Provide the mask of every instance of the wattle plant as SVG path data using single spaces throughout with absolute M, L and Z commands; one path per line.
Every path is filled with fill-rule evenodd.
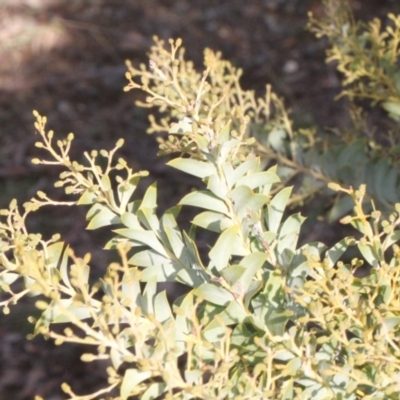
M 318 183 L 318 189 L 351 205 L 353 213 L 341 219 L 344 224 L 350 224 L 359 231 L 357 237 L 345 237 L 331 247 L 318 242 L 297 245 L 304 217 L 287 206 L 301 198 L 288 184 L 298 160 L 289 156 L 318 154 L 308 145 L 315 139 L 309 134 L 295 132 L 281 101 L 268 87 L 266 99 L 256 99 L 253 93 L 240 89 L 238 71 L 210 50 L 205 51 L 205 71 L 200 75 L 184 57 L 180 40 L 170 42 L 170 51 L 166 50 L 162 41 L 157 40 L 150 55 L 149 67 L 136 69 L 129 64 L 127 90 L 139 88 L 147 93 L 146 106 L 157 106 L 164 114 L 161 120 L 151 119 L 151 131 L 169 131 L 168 139 L 160 140 L 160 153 L 171 155 L 167 165 L 191 175 L 199 183 L 173 207 L 161 214 L 157 207 L 158 196 L 156 184 L 150 185 L 142 198 L 135 197 L 135 191 L 145 171 L 133 172 L 126 161 L 114 157 L 123 140 L 119 140 L 114 149 L 84 153 L 86 162 L 82 164 L 69 158 L 73 135 L 53 143 L 53 132 L 45 129 L 46 118 L 34 113 L 40 138 L 36 145 L 47 153 L 47 158 L 32 160 L 37 164 L 58 165 L 64 169 L 55 185 L 63 188 L 72 199 L 65 203 L 54 201 L 42 192 L 19 208 L 15 200 L 0 215 L 0 285 L 7 297 L 0 303 L 6 313 L 24 296 L 42 296 L 36 303 L 41 312 L 40 318 L 30 319 L 34 326 L 34 335 L 41 334 L 59 344 L 68 342 L 92 345 L 93 351 L 82 356 L 84 361 L 108 360 L 108 382 L 102 390 L 91 394 L 77 394 L 65 383 L 62 388 L 70 399 L 267 399 L 397 399 L 400 388 L 400 296 L 399 203 L 386 217 L 368 197 L 368 186 L 360 185 L 357 190 L 334 182 L 329 185 L 305 167 L 300 171 L 304 178 Z M 48 206 L 87 206 L 88 230 L 109 226 L 113 234 L 104 251 L 118 251 L 119 261 L 109 265 L 105 274 L 98 282 L 90 283 L 90 255 L 79 258 L 57 234 L 48 240 L 27 231 L 25 221 L 37 208 Z M 179 283 L 187 288 L 184 294 L 170 302 L 165 291 L 157 290 L 159 283 Z M 179 217 L 182 207 L 195 207 L 198 211 L 187 230 L 182 229 Z M 206 251 L 199 251 L 198 230 L 206 231 L 207 247 Z M 349 260 L 343 255 L 349 247 L 357 250 L 359 257 Z M 336 172 L 348 165 L 340 152 Z M 357 269 L 368 266 L 368 272 L 360 278 Z M 53 328 L 58 323 L 68 324 L 64 330 Z

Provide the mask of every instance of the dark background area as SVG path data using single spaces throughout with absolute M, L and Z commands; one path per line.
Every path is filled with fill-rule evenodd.
M 55 199 L 64 195 L 52 187 L 60 171 L 31 165 L 31 157 L 41 155 L 34 146 L 35 140 L 33 109 L 48 117 L 48 129 L 54 129 L 58 139 L 72 131 L 75 135 L 73 153 L 78 159 L 85 150 L 113 147 L 118 138 L 123 137 L 126 144 L 119 154 L 135 169 L 148 169 L 152 175 L 147 182 L 158 181 L 160 187 L 159 204 L 171 202 L 171 193 L 178 199 L 187 185 L 156 156 L 157 148 L 155 137 L 146 134 L 147 112 L 134 106 L 134 101 L 141 96 L 140 92 L 124 93 L 122 89 L 126 82 L 124 61 L 129 58 L 133 63 L 148 62 L 146 55 L 155 34 L 164 39 L 181 37 L 188 57 L 201 69 L 204 47 L 221 51 L 224 57 L 244 70 L 242 85 L 261 94 L 266 84 L 271 83 L 274 90 L 284 97 L 295 121 L 304 126 L 316 125 L 320 128 L 346 126 L 348 119 L 346 101 L 333 102 L 340 89 L 340 79 L 335 70 L 335 66 L 324 62 L 326 41 L 317 39 L 305 29 L 308 10 L 318 17 L 323 14 L 321 0 L 201 0 L 0 0 L 0 208 L 6 207 L 14 196 L 21 203 L 33 196 L 37 190 L 43 190 Z M 79 363 L 80 350 L 70 346 L 56 347 L 42 340 L 26 341 L 25 336 L 31 328 L 24 320 L 32 309 L 30 304 L 22 303 L 9 317 L 0 316 L 0 399 L 32 399 L 37 393 L 49 400 L 64 399 L 58 387 L 64 381 L 70 382 L 75 390 L 84 393 L 102 384 L 105 378 L 99 365 Z M 85 208 L 47 208 L 29 220 L 31 232 L 58 233 L 80 254 L 90 251 L 93 255 L 92 265 L 100 270 L 107 264 L 101 249 L 105 241 L 101 233 L 85 231 Z M 400 2 L 387 0 L 352 0 L 356 17 L 368 21 L 375 17 L 384 18 L 388 12 L 400 13 Z

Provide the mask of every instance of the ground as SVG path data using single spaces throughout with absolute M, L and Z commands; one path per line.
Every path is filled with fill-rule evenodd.
M 133 63 L 146 62 L 146 54 L 154 34 L 164 39 L 181 37 L 190 59 L 201 69 L 203 48 L 209 47 L 222 52 L 223 56 L 244 70 L 242 84 L 260 94 L 267 83 L 271 83 L 293 111 L 293 119 L 304 125 L 315 125 L 319 127 L 342 126 L 347 122 L 346 101 L 334 102 L 332 98 L 340 92 L 340 80 L 334 66 L 324 63 L 326 43 L 305 30 L 308 10 L 319 16 L 322 12 L 321 0 L 205 0 L 199 1 L 177 0 L 0 0 L 0 168 L 0 206 L 5 207 L 14 196 L 22 202 L 41 190 L 60 196 L 51 186 L 59 171 L 32 165 L 29 160 L 36 154 L 32 110 L 36 109 L 49 120 L 48 126 L 61 136 L 74 131 L 76 138 L 74 152 L 77 156 L 87 149 L 112 147 L 119 137 L 124 137 L 126 143 L 121 153 L 135 169 L 148 169 L 153 179 L 160 182 L 161 204 L 171 191 L 179 194 L 180 179 L 157 158 L 155 137 L 146 135 L 147 117 L 143 110 L 134 107 L 134 100 L 141 94 L 121 91 L 124 84 L 125 60 L 130 59 Z M 31 328 L 25 321 L 32 307 L 30 303 L 23 303 L 10 317 L 0 317 L 0 399 L 33 399 L 34 394 L 39 394 L 50 400 L 64 399 L 58 387 L 64 381 L 70 382 L 77 391 L 91 390 L 101 384 L 104 377 L 97 366 L 80 364 L 79 350 L 73 347 L 66 350 L 39 339 L 28 341 L 24 338 Z M 105 267 L 101 248 L 105 241 L 102 235 L 85 232 L 85 209 L 48 210 L 30 221 L 30 230 L 51 233 L 62 232 L 64 238 L 79 254 L 90 250 L 93 254 L 93 265 L 100 270 Z M 357 18 L 385 17 L 388 12 L 400 13 L 399 1 L 381 0 L 352 0 Z

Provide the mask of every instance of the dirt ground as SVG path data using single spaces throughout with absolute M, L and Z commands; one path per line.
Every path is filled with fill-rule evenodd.
M 22 203 L 40 190 L 62 196 L 51 187 L 59 171 L 33 166 L 29 160 L 36 154 L 32 110 L 37 110 L 48 117 L 48 127 L 61 137 L 70 132 L 76 133 L 74 152 L 78 157 L 85 150 L 97 148 L 111 148 L 119 137 L 125 137 L 125 145 L 120 154 L 136 169 L 149 169 L 152 179 L 160 182 L 161 203 L 173 192 L 179 194 L 180 178 L 157 160 L 155 137 L 146 135 L 147 115 L 143 110 L 133 107 L 139 93 L 123 93 L 125 67 L 124 61 L 129 58 L 133 63 L 146 62 L 146 54 L 154 34 L 164 39 L 181 37 L 189 57 L 201 68 L 203 48 L 209 47 L 222 52 L 225 57 L 244 70 L 243 86 L 261 93 L 267 82 L 285 98 L 295 120 L 304 125 L 341 126 L 347 122 L 345 101 L 333 102 L 340 89 L 340 81 L 333 65 L 327 65 L 324 61 L 326 42 L 315 38 L 305 30 L 307 11 L 311 10 L 317 16 L 323 12 L 320 0 L 82 0 L 0 0 L 0 192 L 0 207 L 5 207 L 14 196 Z M 74 347 L 58 348 L 42 340 L 27 341 L 24 336 L 32 328 L 24 321 L 32 306 L 24 303 L 9 318 L 0 317 L 0 400 L 19 400 L 32 399 L 38 394 L 49 400 L 65 399 L 58 387 L 67 380 L 77 392 L 85 393 L 100 386 L 105 378 L 99 366 L 79 363 L 80 350 Z M 102 234 L 85 232 L 85 209 L 48 210 L 30 220 L 31 230 L 49 233 L 61 232 L 65 240 L 80 253 L 92 251 L 94 267 L 104 268 L 104 256 L 100 249 L 105 242 Z M 368 21 L 374 17 L 384 18 L 388 12 L 400 13 L 400 3 L 396 0 L 352 0 L 356 16 Z

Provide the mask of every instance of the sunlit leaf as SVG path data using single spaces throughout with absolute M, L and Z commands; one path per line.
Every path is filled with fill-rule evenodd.
M 84 205 L 93 204 L 95 203 L 98 196 L 98 194 L 94 191 L 90 189 L 86 189 L 81 196 L 77 202 L 77 205 Z
M 118 196 L 120 202 L 120 206 L 121 210 L 126 210 L 126 207 L 133 194 L 137 187 L 140 177 L 138 176 L 134 176 L 127 182 L 122 183 L 117 186 Z
M 280 228 L 279 232 L 277 250 L 278 248 L 278 252 L 282 252 L 287 249 L 294 253 L 296 249 L 302 223 L 304 222 L 305 218 L 300 215 L 300 213 L 297 213 L 288 217 Z
M 207 186 L 207 189 L 211 191 L 213 194 L 219 198 L 225 198 L 225 197 L 227 193 L 227 189 L 226 185 L 224 181 L 221 181 L 220 177 L 216 174 L 212 174 L 209 178 Z
M 209 253 L 210 260 L 215 268 L 220 271 L 226 267 L 229 260 L 231 256 L 235 250 L 235 245 L 236 239 L 240 228 L 237 224 L 227 229 L 221 234 L 216 243 Z
M 144 195 L 140 206 L 139 209 L 155 209 L 157 206 L 157 187 L 156 183 L 154 183 L 148 187 Z
M 331 248 L 326 252 L 326 256 L 325 256 L 329 262 L 329 267 L 333 267 L 347 249 L 348 245 L 346 239 L 343 239 L 337 243 Z
M 234 170 L 229 162 L 222 164 L 222 168 L 224 172 L 225 177 L 228 183 L 228 189 L 232 188 L 238 181 L 241 178 L 250 171 L 256 172 L 259 167 L 259 159 L 255 157 L 252 157 L 243 162 L 237 167 Z
M 224 288 L 217 286 L 213 284 L 204 283 L 194 290 L 194 294 L 211 303 L 221 306 L 225 306 L 229 304 L 234 298 L 232 294 Z
M 142 229 L 140 225 L 140 223 L 136 215 L 130 212 L 126 212 L 121 215 L 121 220 L 122 224 L 128 228 L 135 229 Z
M 197 191 L 188 194 L 178 203 L 181 205 L 188 205 L 202 208 L 219 213 L 228 214 L 228 209 L 224 201 L 218 198 L 214 195 L 208 192 L 202 191 Z
M 172 125 L 169 131 L 170 134 L 178 134 L 183 135 L 183 134 L 192 132 L 192 119 L 188 117 L 185 117 L 177 123 L 172 124 Z
M 179 231 L 176 230 L 169 227 L 164 227 L 164 231 L 168 239 L 168 242 L 175 256 L 179 258 L 182 254 L 184 250 L 184 245 L 182 237 Z
M 280 223 L 282 219 L 284 211 L 285 211 L 286 205 L 290 197 L 292 190 L 290 187 L 283 189 L 275 195 L 268 205 L 266 216 L 266 220 L 267 224 L 269 230 L 273 232 L 278 233 Z
M 147 250 L 140 251 L 134 254 L 128 261 L 129 264 L 144 267 L 150 267 L 156 265 L 170 264 L 171 260 L 167 257 L 152 249 L 145 249 Z
M 134 390 L 136 386 L 145 380 L 151 377 L 151 372 L 147 371 L 140 371 L 134 368 L 128 368 L 125 372 L 121 386 L 120 391 L 121 399 L 126 400 L 133 394 L 135 394 Z
M 187 173 L 194 176 L 201 178 L 205 178 L 217 173 L 214 165 L 208 162 L 201 161 L 193 159 L 187 158 L 177 158 L 168 162 L 167 165 Z
M 155 316 L 157 320 L 158 321 L 162 323 L 167 320 L 171 318 L 172 318 L 172 312 L 165 291 L 159 293 L 155 296 L 154 303 L 154 310 Z
M 121 222 L 119 216 L 115 213 L 108 207 L 102 204 L 96 203 L 90 209 L 87 214 L 86 219 L 90 221 L 87 227 L 87 229 L 91 230 L 101 228 L 99 227 L 107 226 L 120 223 Z
M 116 233 L 122 236 L 130 239 L 139 244 L 143 244 L 153 249 L 163 256 L 169 258 L 163 246 L 154 232 L 150 231 L 141 230 L 125 228 L 115 230 L 115 234 Z
M 260 210 L 268 200 L 268 196 L 261 194 L 255 194 L 249 187 L 245 186 L 237 186 L 229 193 L 229 197 L 233 200 L 235 213 L 241 219 L 251 214 Z
M 241 178 L 237 181 L 236 186 L 240 186 L 242 185 L 250 187 L 251 189 L 255 189 L 261 186 L 267 185 L 271 185 L 280 181 L 279 177 L 275 174 L 269 171 L 262 171 L 264 172 L 259 172 L 248 175 Z
M 375 268 L 379 266 L 379 258 L 371 245 L 367 243 L 358 243 L 357 247 L 358 247 L 365 260 Z
M 165 392 L 167 388 L 165 384 L 163 383 L 159 383 L 155 382 L 157 383 L 152 383 L 148 385 L 147 390 L 142 394 L 141 399 L 142 400 L 153 400 L 159 397 Z
M 193 219 L 192 223 L 198 226 L 211 231 L 219 233 L 229 227 L 233 225 L 233 221 L 222 214 L 208 211 L 206 211 L 199 214 Z

